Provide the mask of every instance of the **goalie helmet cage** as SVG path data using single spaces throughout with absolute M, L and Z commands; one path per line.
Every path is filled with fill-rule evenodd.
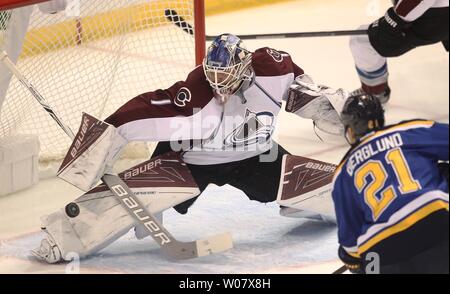
M 55 0 L 51 1 L 27 0 L 1 0 L 0 5 L 0 50 L 5 50 L 21 71 L 29 79 L 73 130 L 78 130 L 82 112 L 104 119 L 125 102 L 141 93 L 168 87 L 178 80 L 184 80 L 186 76 L 196 65 L 200 64 L 205 54 L 205 14 L 204 0 Z M 61 160 L 71 142 L 66 135 L 3 64 L 0 64 L 0 138 L 22 134 L 38 134 L 41 146 L 40 161 Z M 166 9 L 174 9 L 194 24 L 194 38 L 167 21 L 164 13 Z

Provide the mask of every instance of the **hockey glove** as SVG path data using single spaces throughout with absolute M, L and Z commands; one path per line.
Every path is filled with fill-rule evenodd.
M 376 21 L 370 25 L 369 30 L 374 28 L 379 27 L 381 37 L 385 38 L 387 41 L 392 40 L 396 40 L 405 36 L 405 30 L 408 23 L 399 16 L 398 16 L 393 7 L 392 7 L 386 12 L 385 16 Z
M 363 274 L 361 259 L 352 256 L 341 246 L 340 246 L 338 251 L 338 255 L 341 260 L 349 270 L 351 272 L 355 274 Z
M 303 118 L 312 119 L 317 128 L 327 133 L 337 135 L 343 135 L 343 126 L 340 120 L 339 113 L 343 106 L 348 95 L 343 89 L 335 90 L 325 86 L 315 84 L 313 80 L 307 75 L 301 75 L 295 79 L 295 83 L 290 86 L 286 106 L 286 111 L 296 114 Z
M 370 25 L 368 31 L 369 38 L 372 45 L 381 56 L 386 57 L 395 57 L 401 55 L 411 48 L 404 45 L 410 43 L 408 40 L 414 36 L 408 31 L 409 23 L 404 20 L 395 12 L 394 8 L 390 8 L 386 13 L 385 16 L 379 19 Z
M 58 177 L 64 180 L 82 190 L 88 191 L 95 187 L 98 182 L 105 173 L 111 173 L 114 164 L 119 157 L 123 149 L 128 142 L 125 138 L 121 136 L 118 130 L 113 126 L 85 113 L 83 113 L 82 122 L 79 130 L 61 166 L 58 171 Z

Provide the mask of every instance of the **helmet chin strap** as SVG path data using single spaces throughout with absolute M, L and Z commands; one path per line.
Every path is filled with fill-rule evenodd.
M 229 99 L 232 95 L 243 96 L 238 94 L 241 88 L 242 90 L 242 83 L 244 83 L 243 81 L 237 85 L 236 89 L 233 89 L 233 87 L 229 89 L 228 89 L 227 93 L 221 93 L 220 91 L 216 90 L 214 91 L 215 95 L 215 98 L 218 99 L 219 103 L 221 104 L 225 104 Z M 244 100 L 243 103 L 245 103 Z M 242 97 L 241 98 L 242 100 Z
M 246 99 L 243 96 L 238 94 L 242 93 L 248 89 L 254 84 L 255 80 L 255 75 L 253 70 L 249 67 L 243 76 L 242 80 L 236 83 L 225 91 L 221 93 L 220 89 L 216 90 L 214 90 L 215 96 L 218 100 L 220 104 L 225 104 L 229 99 L 232 95 L 236 95 L 240 97 L 241 98 L 243 103 L 246 103 Z
M 224 104 L 230 99 L 228 98 L 232 95 L 220 93 L 219 91 L 215 90 L 214 91 L 215 97 L 218 101 L 219 103 L 223 105 Z

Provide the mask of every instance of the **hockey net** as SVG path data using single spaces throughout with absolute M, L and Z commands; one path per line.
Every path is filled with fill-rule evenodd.
M 75 132 L 78 128 L 83 111 L 103 120 L 126 101 L 142 93 L 169 86 L 178 80 L 184 79 L 189 71 L 200 61 L 204 54 L 204 5 L 202 0 L 68 0 L 62 11 L 55 13 L 55 1 L 3 0 L 0 4 L 0 49 L 6 51 L 19 68 Z M 71 142 L 66 135 L 14 76 L 0 63 L 0 138 L 22 134 L 34 134 L 38 136 L 41 144 L 40 162 L 46 162 L 62 159 Z M 174 9 L 191 23 L 195 23 L 195 33 L 193 37 L 167 21 L 165 17 L 165 9 Z

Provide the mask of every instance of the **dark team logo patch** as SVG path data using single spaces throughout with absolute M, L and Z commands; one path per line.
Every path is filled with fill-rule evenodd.
M 227 146 L 248 146 L 248 145 L 264 143 L 270 140 L 274 130 L 274 116 L 272 113 L 268 112 L 255 113 L 247 109 L 246 114 L 245 121 L 239 126 L 229 135 L 224 139 L 224 145 Z
M 191 102 L 192 96 L 192 95 L 189 89 L 185 87 L 182 87 L 178 92 L 176 98 L 174 102 L 178 107 L 184 107 L 188 104 L 187 103 Z
M 273 49 L 269 49 L 271 48 L 267 49 L 267 52 L 275 61 L 280 63 L 283 62 L 284 58 L 282 54 L 279 52 Z

